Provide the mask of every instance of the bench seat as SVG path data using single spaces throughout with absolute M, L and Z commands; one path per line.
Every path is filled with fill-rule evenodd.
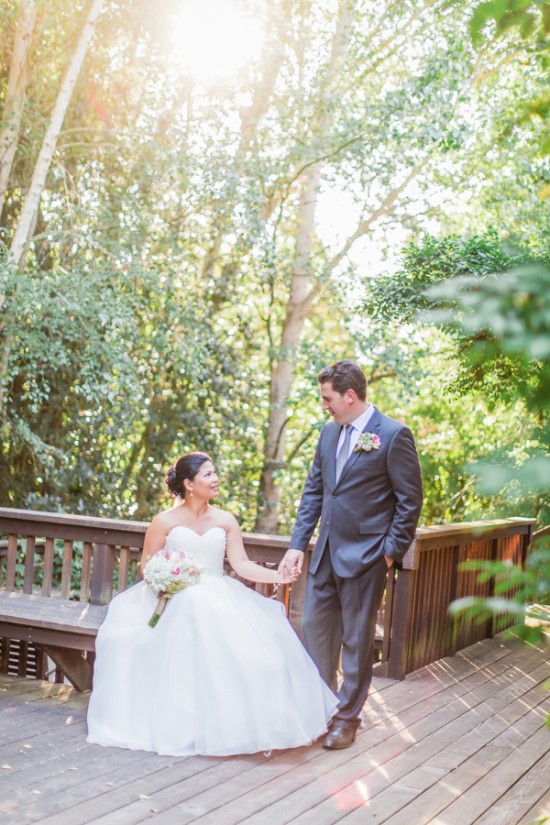
M 107 605 L 96 605 L 52 597 L 9 591 L 0 591 L 0 636 L 32 643 L 42 648 L 79 691 L 92 689 L 93 657 L 88 658 L 87 654 L 93 654 L 95 650 L 95 640 L 98 630 L 104 619 L 107 611 Z

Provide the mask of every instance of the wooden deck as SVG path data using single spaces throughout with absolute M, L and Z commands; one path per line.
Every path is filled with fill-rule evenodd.
M 344 751 L 325 751 L 319 743 L 291 751 L 230 758 L 174 758 L 85 744 L 87 696 L 65 686 L 0 675 L 0 822 L 4 825 L 24 825 L 35 821 L 45 825 L 128 825 L 150 821 L 158 825 L 234 825 L 238 823 L 320 825 L 365 825 L 372 823 L 391 825 L 525 825 L 550 814 L 550 730 L 544 723 L 550 707 L 550 692 L 541 685 L 550 675 L 550 647 L 537 648 L 498 638 L 478 643 L 455 656 L 422 668 L 399 682 L 377 678 L 366 711 L 366 723 L 353 746 Z

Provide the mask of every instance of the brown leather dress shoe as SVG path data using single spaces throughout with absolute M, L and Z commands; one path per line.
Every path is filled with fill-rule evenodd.
M 329 731 L 323 743 L 323 747 L 329 749 L 341 749 L 349 747 L 354 741 L 356 737 L 356 731 L 353 729 L 345 728 L 339 725 L 335 724 Z

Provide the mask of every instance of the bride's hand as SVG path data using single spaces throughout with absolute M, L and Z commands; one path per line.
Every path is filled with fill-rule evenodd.
M 294 582 L 298 579 L 300 574 L 298 570 L 295 567 L 291 572 L 285 573 L 277 572 L 277 576 L 276 581 L 277 584 L 289 584 Z

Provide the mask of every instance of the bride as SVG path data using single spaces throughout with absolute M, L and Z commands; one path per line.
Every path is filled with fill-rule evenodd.
M 286 618 L 283 606 L 224 574 L 223 566 L 225 554 L 237 575 L 251 581 L 284 584 L 295 580 L 256 564 L 247 557 L 239 525 L 233 516 L 209 503 L 218 493 L 218 479 L 213 463 L 207 454 L 197 451 L 181 457 L 166 475 L 167 487 L 180 503 L 156 516 L 146 531 L 140 571 L 159 549 L 186 551 L 202 569 L 199 581 L 171 597 L 155 628 L 148 625 L 158 597 L 144 580 L 114 597 L 97 638 L 93 688 L 88 711 L 88 742 L 171 755 L 229 755 L 305 746 L 324 733 L 337 707 L 337 699 L 321 679 L 316 668 Z

